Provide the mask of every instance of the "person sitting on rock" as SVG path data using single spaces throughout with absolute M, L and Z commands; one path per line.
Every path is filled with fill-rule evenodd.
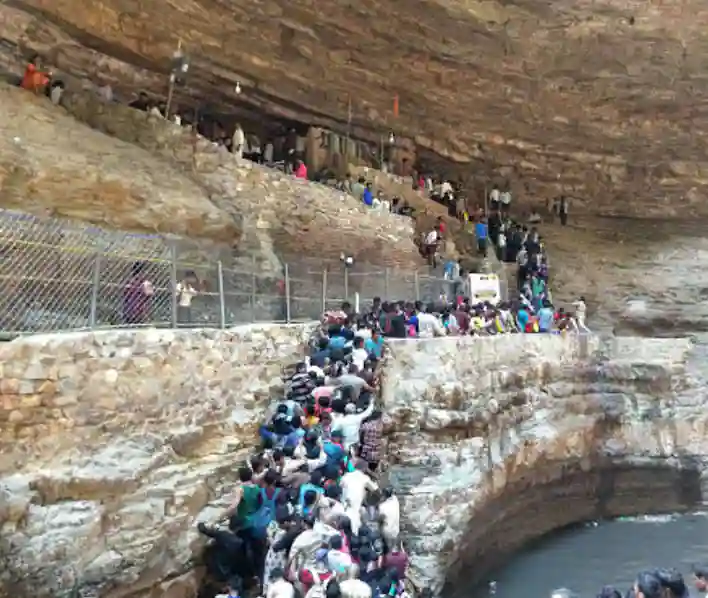
M 138 95 L 138 97 L 129 103 L 128 106 L 135 109 L 146 112 L 151 108 L 151 103 L 146 93 L 141 91 Z
M 34 92 L 36 94 L 42 93 L 49 82 L 51 75 L 51 71 L 43 72 L 40 66 L 40 57 L 36 53 L 30 60 L 27 66 L 20 86 L 24 89 Z
M 54 105 L 59 105 L 63 94 L 65 89 L 65 85 L 62 81 L 57 79 L 53 79 L 49 85 L 45 87 L 45 93 L 46 95 Z
M 373 200 L 374 200 L 371 183 L 367 183 L 364 190 L 362 194 L 362 200 L 365 205 L 371 207 L 373 206 Z
M 303 180 L 307 180 L 308 176 L 307 166 L 305 164 L 302 160 L 297 160 L 295 164 L 294 174 L 295 178 L 301 179 Z

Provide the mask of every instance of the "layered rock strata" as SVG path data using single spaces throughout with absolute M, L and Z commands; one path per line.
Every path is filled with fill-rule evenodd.
M 706 172 L 704 127 L 706 8 L 699 0 L 665 0 L 660 3 L 566 0 L 560 2 L 442 1 L 357 4 L 336 0 L 324 12 L 316 2 L 287 3 L 279 0 L 218 2 L 133 3 L 126 0 L 13 0 L 0 5 L 2 28 L 0 64 L 20 75 L 28 56 L 37 51 L 55 68 L 99 85 L 108 83 L 124 95 L 142 88 L 164 98 L 172 55 L 179 41 L 192 60 L 186 84 L 177 94 L 177 103 L 227 112 L 246 111 L 319 124 L 375 142 L 391 129 L 426 150 L 466 162 L 459 174 L 511 180 L 517 195 L 547 198 L 566 191 L 590 209 L 637 215 L 705 213 Z M 399 95 L 400 115 L 393 117 L 393 97 Z
M 392 481 L 404 495 L 405 530 L 413 555 L 412 582 L 418 587 L 427 586 L 437 592 L 459 580 L 463 570 L 465 585 L 479 579 L 525 543 L 567 524 L 606 516 L 685 509 L 700 503 L 706 490 L 702 481 L 708 449 L 705 438 L 706 418 L 700 396 L 692 387 L 684 371 L 690 343 L 682 339 L 657 339 L 536 336 L 486 338 L 453 338 L 389 343 L 391 354 L 386 366 L 383 393 L 384 408 L 394 422 L 389 438 Z
M 281 368 L 300 357 L 309 326 L 248 326 L 228 331 L 124 331 L 36 336 L 0 346 L 0 562 L 0 588 L 15 598 L 33 595 L 59 596 L 80 590 L 98 596 L 180 597 L 195 596 L 200 573 L 193 568 L 203 546 L 195 527 L 196 521 L 213 516 L 228 498 L 239 465 L 252 448 L 258 423 L 263 419 L 273 393 L 281 386 Z
M 226 331 L 123 331 L 37 336 L 0 345 L 0 559 L 6 565 L 0 572 L 0 591 L 15 598 L 83 593 L 104 598 L 194 598 L 200 579 L 198 561 L 203 545 L 194 524 L 213 517 L 227 505 L 238 465 L 252 449 L 258 423 L 281 388 L 280 368 L 297 360 L 313 325 L 243 327 Z M 465 564 L 474 563 L 478 574 L 526 540 L 559 525 L 602 514 L 673 508 L 694 503 L 700 496 L 699 472 L 687 456 L 701 454 L 703 424 L 698 397 L 682 393 L 687 342 L 543 336 L 391 342 L 391 356 L 385 364 L 384 407 L 390 415 L 389 454 L 391 479 L 404 498 L 405 533 L 413 545 L 413 582 L 439 589 Z M 657 462 L 666 466 L 664 477 L 653 476 L 650 494 L 640 468 Z
M 195 241 L 215 241 L 224 246 L 223 257 L 226 266 L 242 255 L 250 268 L 254 259 L 262 270 L 282 270 L 282 258 L 292 263 L 293 275 L 308 272 L 329 263 L 340 267 L 340 254 L 353 255 L 356 261 L 405 268 L 420 266 L 423 262 L 414 243 L 414 224 L 410 218 L 370 211 L 352 197 L 319 184 L 297 180 L 278 171 L 255 165 L 172 123 L 116 103 L 104 104 L 90 93 L 65 95 L 65 110 L 20 89 L 0 84 L 0 201 L 0 207 L 18 208 L 35 214 L 62 216 L 119 229 L 177 234 L 190 237 L 190 242 L 180 243 L 182 259 L 201 262 L 206 255 L 192 250 Z M 208 256 L 215 262 L 218 257 L 214 249 Z

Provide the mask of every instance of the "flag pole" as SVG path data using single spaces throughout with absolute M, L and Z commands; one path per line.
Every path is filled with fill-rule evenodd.
M 345 155 L 348 164 L 348 161 L 351 133 L 352 115 L 352 105 L 351 96 L 352 95 L 348 94 L 347 111 L 347 123 L 346 136 Z

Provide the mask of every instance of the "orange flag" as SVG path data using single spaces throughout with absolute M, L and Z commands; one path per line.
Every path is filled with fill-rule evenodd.
M 393 113 L 394 117 L 398 117 L 399 115 L 399 97 L 397 94 L 394 96 L 393 105 Z

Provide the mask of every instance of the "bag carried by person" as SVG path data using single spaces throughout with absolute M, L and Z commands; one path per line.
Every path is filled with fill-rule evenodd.
M 275 518 L 276 506 L 276 501 L 281 489 L 276 487 L 272 498 L 268 498 L 265 488 L 260 488 L 261 507 L 250 517 L 250 523 L 252 528 L 258 533 L 264 536 L 266 535 L 268 526 Z

